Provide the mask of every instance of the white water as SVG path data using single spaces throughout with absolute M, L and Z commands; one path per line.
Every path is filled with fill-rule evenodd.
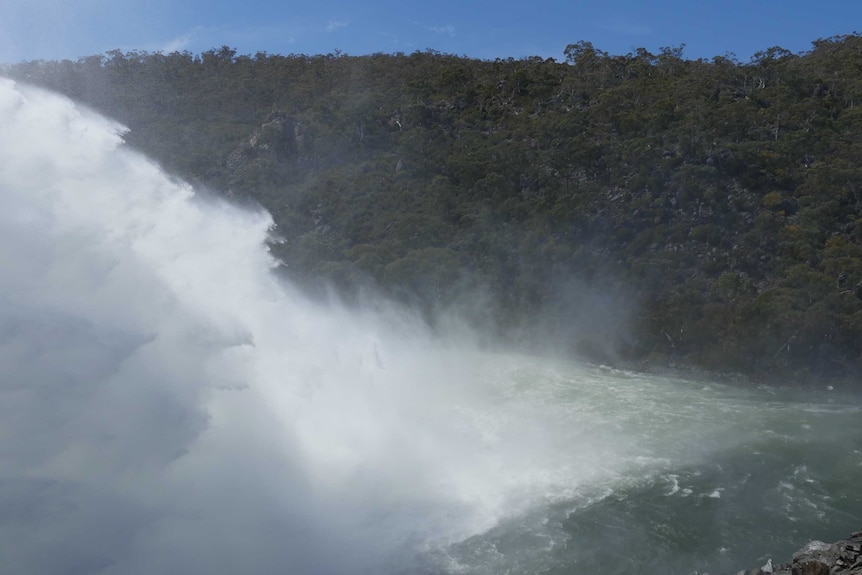
M 267 213 L 245 211 L 196 193 L 122 145 L 122 127 L 60 98 L 0 78 L 0 573 L 354 573 L 416 570 L 430 562 L 439 570 L 526 573 L 550 564 L 551 551 L 567 544 L 567 516 L 639 481 L 656 481 L 666 496 L 725 500 L 725 485 L 702 485 L 680 468 L 777 430 L 784 404 L 765 406 L 761 394 L 479 351 L 463 333 L 441 342 L 406 311 L 381 305 L 364 312 L 314 304 L 274 278 L 266 243 L 272 223 Z M 500 529 L 528 537 L 513 560 L 495 540 Z
M 0 365 L 3 375 L 0 498 L 19 509 L 0 531 L 5 561 L 40 573 L 101 568 L 118 573 L 255 571 L 290 564 L 298 572 L 356 572 L 405 549 L 429 547 L 480 532 L 538 497 L 559 493 L 615 466 L 614 456 L 571 436 L 591 431 L 564 428 L 564 415 L 526 401 L 510 405 L 497 383 L 518 360 L 480 354 L 464 339 L 445 345 L 431 339 L 417 320 L 394 309 L 363 313 L 312 304 L 273 278 L 265 243 L 272 223 L 267 213 L 247 213 L 217 200 L 197 198 L 190 187 L 167 176 L 146 159 L 122 147 L 122 128 L 59 97 L 4 81 L 0 85 L 0 270 Z M 583 444 L 575 453 L 564 449 L 573 439 Z

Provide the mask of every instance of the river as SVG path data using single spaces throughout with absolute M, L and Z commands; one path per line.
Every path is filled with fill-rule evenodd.
M 454 318 L 446 331 L 432 331 L 411 311 L 373 297 L 361 307 L 311 301 L 272 271 L 277 265 L 266 248 L 279 235 L 266 211 L 238 208 L 172 177 L 122 143 L 125 128 L 63 98 L 0 78 L 0 520 L 0 570 L 4 573 L 426 573 L 710 573 L 714 575 L 785 558 L 810 538 L 837 539 L 858 528 L 862 519 L 862 400 L 848 391 L 815 383 L 806 391 L 643 374 L 489 348 Z

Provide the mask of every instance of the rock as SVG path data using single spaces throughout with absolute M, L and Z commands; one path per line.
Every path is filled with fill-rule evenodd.
M 820 541 L 811 541 L 793 555 L 791 563 L 785 563 L 774 566 L 770 558 L 761 568 L 745 571 L 740 571 L 735 575 L 862 575 L 862 531 L 856 531 L 849 538 L 831 544 Z
M 833 567 L 841 567 L 838 563 L 841 556 L 841 550 L 843 546 L 840 543 L 830 544 L 820 541 L 811 541 L 799 551 L 793 555 L 793 560 L 792 575 L 830 575 Z
M 791 572 L 792 575 L 830 575 L 830 569 L 829 565 L 818 560 L 810 560 L 806 559 L 798 563 L 794 563 Z
M 817 553 L 822 553 L 828 551 L 833 545 L 817 540 L 813 540 L 808 543 L 801 549 L 794 553 L 793 558 L 794 560 L 800 557 Z

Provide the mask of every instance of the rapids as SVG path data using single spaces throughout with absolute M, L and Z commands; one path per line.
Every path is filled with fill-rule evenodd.
M 310 301 L 277 276 L 266 244 L 277 235 L 269 215 L 205 196 L 123 145 L 124 127 L 57 95 L 0 78 L 0 570 L 4 573 L 677 573 L 734 571 L 771 554 L 789 554 L 810 538 L 835 539 L 859 527 L 862 516 L 862 402 L 841 390 L 806 392 L 643 375 L 603 367 L 480 349 L 465 329 L 434 335 L 410 311 L 378 301 L 360 310 Z

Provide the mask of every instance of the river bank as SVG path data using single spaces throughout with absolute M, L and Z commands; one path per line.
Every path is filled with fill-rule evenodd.
M 811 541 L 793 555 L 791 561 L 774 566 L 771 559 L 761 567 L 744 571 L 740 571 L 735 575 L 862 575 L 862 530 L 852 533 L 849 538 L 840 540 L 831 544 L 816 540 Z

